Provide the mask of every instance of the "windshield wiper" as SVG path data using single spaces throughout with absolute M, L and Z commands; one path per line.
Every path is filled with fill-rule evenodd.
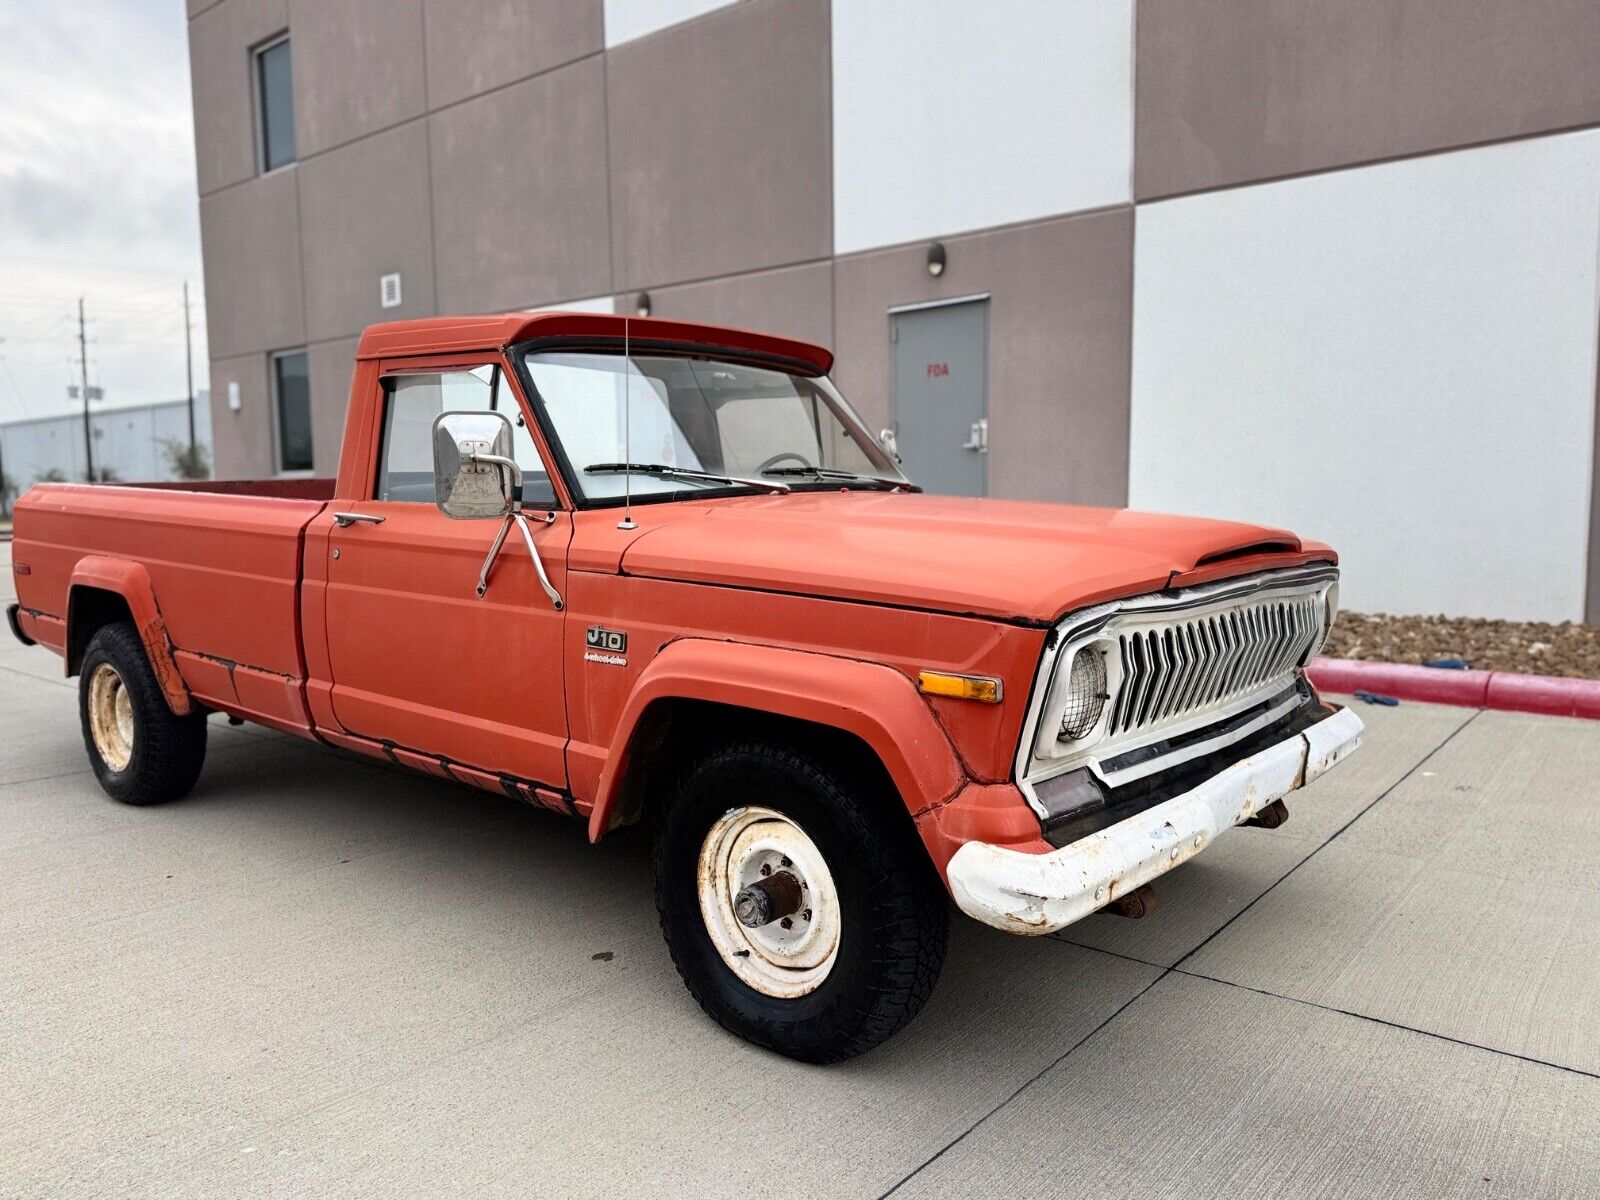
M 896 489 L 906 488 L 910 486 L 909 481 L 877 476 L 865 475 L 843 470 L 809 466 L 767 468 L 762 475 L 785 476 L 809 476 L 819 479 L 878 484 Z
M 584 474 L 615 474 L 634 473 L 650 475 L 667 479 L 677 478 L 729 485 L 757 487 L 774 492 L 787 492 L 791 490 L 788 485 L 769 480 L 730 476 L 660 464 L 651 464 L 627 462 L 594 463 L 584 468 Z

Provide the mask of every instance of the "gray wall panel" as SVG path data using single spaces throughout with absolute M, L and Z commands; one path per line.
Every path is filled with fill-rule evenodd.
M 612 290 L 606 210 L 604 67 L 595 57 L 459 105 L 429 118 L 434 196 L 438 305 L 445 312 L 476 312 L 525 307 L 567 298 L 601 295 Z
M 1600 119 L 1600 5 L 1593 0 L 1307 0 L 1140 0 L 1137 12 L 1137 95 L 1135 193 L 1140 199 L 1592 123 Z
M 252 47 L 288 27 L 288 0 L 228 0 L 224 4 L 205 10 L 188 25 L 198 184 L 200 195 L 251 177 L 257 170 Z
M 553 68 L 603 49 L 602 0 L 424 0 L 429 106 L 436 109 Z
M 426 123 L 419 120 L 340 148 L 300 164 L 302 239 L 306 264 L 306 336 L 309 341 L 356 335 L 370 323 L 427 315 L 435 311 L 431 239 L 425 236 L 431 221 Z M 392 271 L 402 274 L 402 305 L 387 310 L 380 305 L 379 277 Z
M 889 309 L 894 306 L 989 293 L 989 493 L 994 496 L 1119 505 L 1126 503 L 1127 490 L 1133 210 L 1119 209 L 947 240 L 948 268 L 937 280 L 927 274 L 925 243 L 839 259 L 835 268 L 835 379 L 876 431 L 890 419 Z
M 824 262 L 650 291 L 652 316 L 703 321 L 772 332 L 828 346 L 832 341 L 832 263 Z M 633 313 L 636 293 L 630 292 L 617 296 L 617 312 Z
M 825 257 L 831 253 L 831 154 L 829 20 L 826 0 L 751 0 L 608 51 L 607 76 L 610 131 L 612 236 L 618 290 L 693 280 Z
M 273 474 L 273 456 L 271 436 L 271 407 L 268 378 L 268 360 L 266 354 L 252 354 L 233 359 L 217 360 L 211 364 L 211 403 L 214 444 L 213 475 L 219 479 L 261 478 Z M 229 382 L 238 383 L 241 408 L 234 412 L 228 408 Z
M 289 0 L 299 155 L 304 157 L 423 114 L 426 100 L 421 0 Z
M 296 165 L 205 197 L 200 204 L 202 250 L 205 264 L 208 346 L 214 358 L 229 358 L 248 352 L 299 346 L 305 339 L 302 293 L 302 267 Z

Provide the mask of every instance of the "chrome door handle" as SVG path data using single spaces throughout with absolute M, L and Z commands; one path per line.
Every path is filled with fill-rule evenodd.
M 979 453 L 986 453 L 988 448 L 987 444 L 988 426 L 987 417 L 971 423 L 969 440 L 961 446 L 962 449 Z
M 359 522 L 369 523 L 374 525 L 383 524 L 385 517 L 349 512 L 335 512 L 333 515 L 336 525 L 341 528 L 348 527 Z

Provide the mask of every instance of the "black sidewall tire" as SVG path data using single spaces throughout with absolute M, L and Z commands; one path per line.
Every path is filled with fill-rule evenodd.
M 207 730 L 203 713 L 176 716 L 169 708 L 136 632 L 128 623 L 105 625 L 92 636 L 79 669 L 79 714 L 86 751 L 97 780 L 108 795 L 122 803 L 142 806 L 176 800 L 193 788 L 203 764 Z M 94 741 L 89 714 L 90 681 L 97 666 L 107 664 L 117 672 L 130 699 L 135 733 L 129 763 L 120 771 L 106 763 Z

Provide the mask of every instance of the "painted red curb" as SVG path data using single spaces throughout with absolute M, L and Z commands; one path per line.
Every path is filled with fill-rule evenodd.
M 1320 691 L 1347 694 L 1363 690 L 1404 700 L 1551 715 L 1600 719 L 1600 681 L 1475 670 L 1453 670 L 1372 661 L 1317 658 L 1307 667 L 1307 675 Z

